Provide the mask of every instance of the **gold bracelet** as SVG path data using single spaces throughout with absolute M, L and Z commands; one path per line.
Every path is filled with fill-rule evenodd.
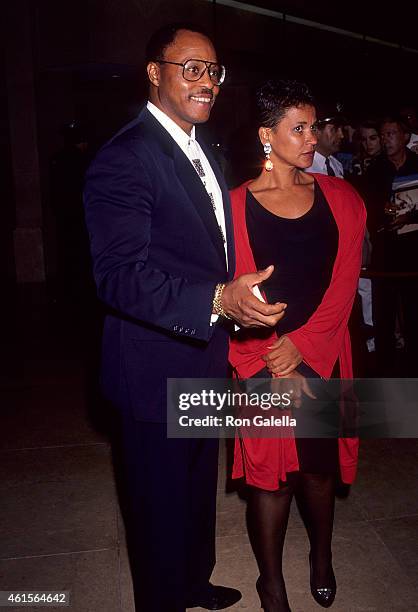
M 222 295 L 226 285 L 225 283 L 220 283 L 216 285 L 213 301 L 213 313 L 220 316 L 224 317 L 228 319 L 232 318 L 224 311 L 222 303 Z

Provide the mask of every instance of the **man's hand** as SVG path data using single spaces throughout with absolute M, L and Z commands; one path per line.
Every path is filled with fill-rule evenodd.
M 262 358 L 266 363 L 266 367 L 273 375 L 284 376 L 289 374 L 300 364 L 303 359 L 302 355 L 290 339 L 286 336 L 282 336 L 270 347 L 272 350 Z
M 229 283 L 225 287 L 222 294 L 222 306 L 226 314 L 238 322 L 241 326 L 249 328 L 254 327 L 274 327 L 283 316 L 287 305 L 283 303 L 267 304 L 255 297 L 252 291 L 252 288 L 269 278 L 274 269 L 274 266 L 270 266 L 264 270 L 253 273 L 242 275 Z

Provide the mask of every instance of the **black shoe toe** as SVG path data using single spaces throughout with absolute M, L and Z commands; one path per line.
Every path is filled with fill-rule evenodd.
M 192 600 L 185 606 L 188 608 L 200 607 L 209 610 L 222 610 L 231 606 L 240 600 L 242 596 L 241 592 L 235 589 L 227 587 L 209 584 L 205 590 L 194 596 Z

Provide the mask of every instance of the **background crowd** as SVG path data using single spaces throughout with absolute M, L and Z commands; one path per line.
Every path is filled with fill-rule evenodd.
M 343 122 L 333 151 L 328 148 L 330 156 L 334 155 L 341 162 L 344 178 L 353 184 L 365 201 L 368 215 L 368 235 L 364 247 L 362 277 L 359 284 L 359 296 L 361 316 L 354 317 L 352 334 L 361 347 L 365 345 L 369 353 L 375 353 L 374 366 L 370 373 L 379 376 L 417 376 L 417 348 L 418 344 L 416 316 L 418 293 L 418 268 L 416 256 L 418 244 L 417 206 L 418 200 L 418 158 L 417 154 L 418 124 L 416 110 L 413 105 L 406 105 L 378 117 L 368 118 L 355 122 Z

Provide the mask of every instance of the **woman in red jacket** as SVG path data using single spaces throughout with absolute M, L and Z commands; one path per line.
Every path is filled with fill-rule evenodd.
M 286 314 L 269 336 L 259 331 L 239 333 L 231 343 L 230 360 L 239 378 L 279 376 L 296 378 L 306 389 L 306 378 L 329 379 L 337 363 L 341 379 L 352 378 L 351 351 L 347 325 L 356 290 L 361 260 L 361 248 L 365 226 L 365 209 L 360 197 L 349 184 L 338 178 L 306 173 L 302 170 L 311 165 L 317 140 L 315 128 L 316 116 L 312 97 L 305 85 L 291 81 L 270 81 L 257 92 L 257 102 L 260 118 L 258 134 L 266 156 L 265 167 L 257 178 L 233 190 L 231 195 L 237 256 L 237 275 L 274 265 L 274 272 L 261 288 L 269 303 L 287 302 Z M 325 608 L 332 604 L 336 590 L 331 551 L 336 476 L 339 472 L 342 482 L 351 483 L 355 477 L 358 441 L 354 438 L 342 439 L 281 438 L 263 439 L 241 437 L 236 443 L 233 477 L 244 477 L 249 486 L 248 517 L 249 534 L 260 572 L 257 588 L 265 612 L 289 611 L 289 607 L 282 571 L 282 554 L 291 500 L 295 496 L 307 529 L 310 543 L 311 592 L 316 601 Z

